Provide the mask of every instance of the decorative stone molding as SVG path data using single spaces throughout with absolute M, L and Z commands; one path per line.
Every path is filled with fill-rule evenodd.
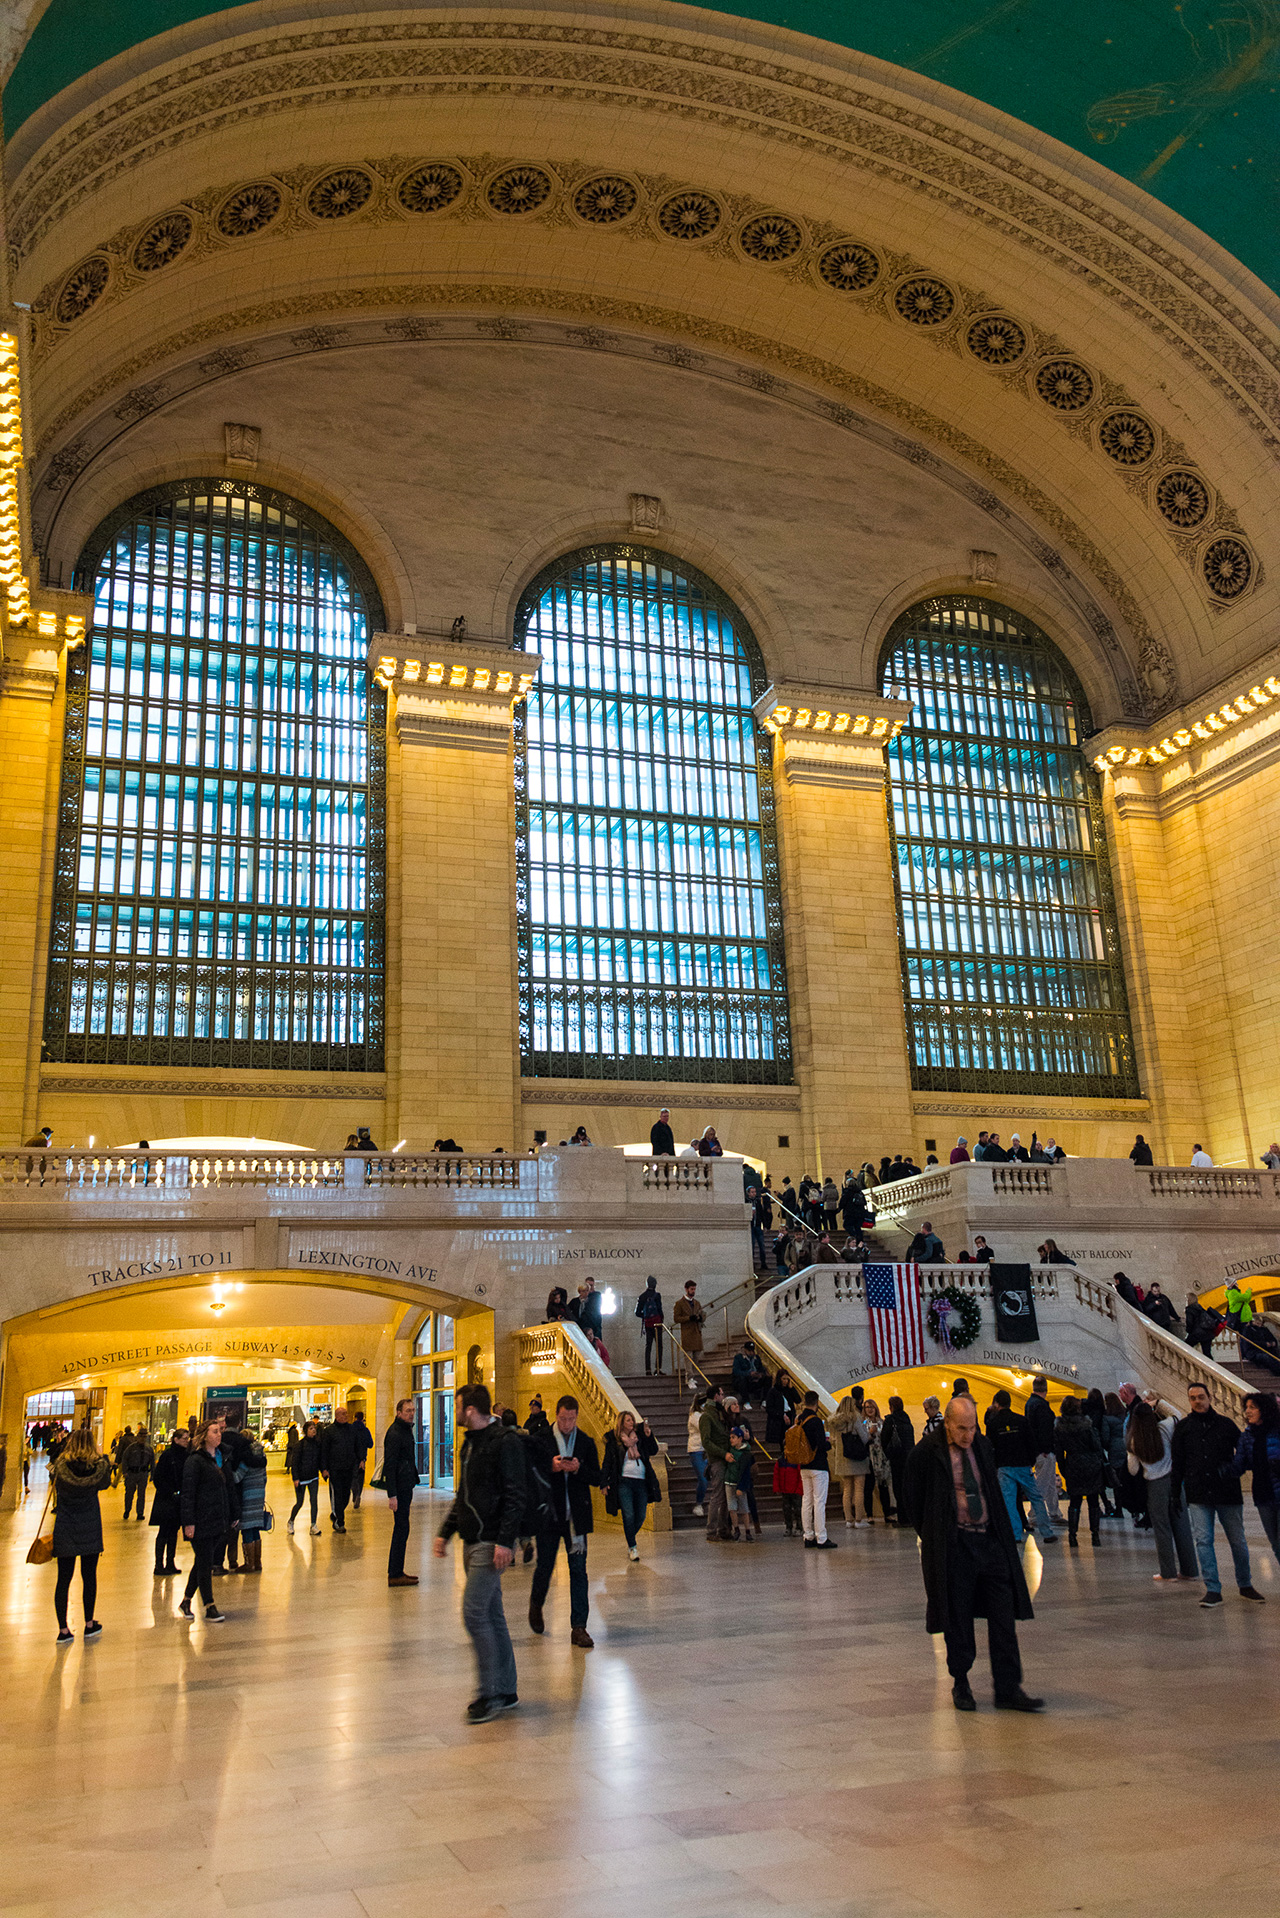
M 787 783 L 869 791 L 881 789 L 885 778 L 884 746 L 910 719 L 910 703 L 829 687 L 789 682 L 769 687 L 753 707 L 758 723 L 779 742 L 774 756 Z
M 513 710 L 541 671 L 542 656 L 466 637 L 464 620 L 459 619 L 447 635 L 374 634 L 370 640 L 369 667 L 380 686 L 396 695 L 396 728 L 401 745 L 432 745 L 472 751 L 506 753 L 510 747 Z
M 664 523 L 662 500 L 657 497 L 634 493 L 629 496 L 631 532 L 635 535 L 660 531 Z
M 650 1109 L 656 1114 L 664 1105 L 673 1111 L 708 1108 L 747 1111 L 799 1111 L 801 1103 L 799 1090 L 793 1086 L 762 1088 L 754 1095 L 745 1087 L 708 1082 L 660 1083 L 623 1089 L 596 1079 L 544 1085 L 526 1081 L 522 1085 L 520 1097 L 522 1105 L 637 1107 Z
M 915 1116 L 950 1117 L 968 1119 L 986 1117 L 993 1120 L 1043 1121 L 1047 1122 L 1121 1120 L 1149 1115 L 1152 1109 L 1149 1100 L 1136 1099 L 1119 1103 L 1101 1101 L 1089 1106 L 1072 1106 L 1039 1100 L 1031 1103 L 976 1094 L 964 1102 L 924 1102 L 913 1100 L 912 1108 Z
M 380 1102 L 386 1097 L 385 1080 L 373 1084 L 318 1080 L 318 1075 L 297 1083 L 227 1079 L 213 1081 L 202 1079 L 173 1080 L 106 1076 L 87 1076 L 70 1073 L 52 1074 L 46 1070 L 41 1074 L 40 1089 L 43 1094 L 72 1093 L 77 1095 L 283 1099 L 313 1099 Z
M 228 462 L 252 468 L 257 464 L 261 439 L 261 429 L 253 426 L 228 422 L 224 425 L 225 453 Z
M 42 668 L 22 659 L 5 659 L 0 665 L 0 698 L 12 698 L 51 703 L 56 693 L 58 678 L 57 668 Z
M 994 583 L 998 576 L 998 558 L 995 552 L 973 549 L 970 555 L 970 577 L 975 584 Z

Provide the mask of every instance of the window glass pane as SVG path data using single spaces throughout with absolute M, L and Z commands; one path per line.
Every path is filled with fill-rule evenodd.
M 543 655 L 543 668 L 517 718 L 519 944 L 522 1069 L 527 1075 L 789 1083 L 791 1064 L 769 742 L 758 739 L 751 704 L 764 686 L 757 645 L 741 616 L 707 579 L 656 551 L 629 546 L 588 549 L 565 557 L 534 582 L 517 615 L 517 643 Z
M 435 1350 L 445 1352 L 453 1350 L 455 1342 L 455 1322 L 452 1316 L 441 1313 L 435 1315 Z
M 414 1350 L 415 1355 L 429 1354 L 432 1349 L 432 1315 L 428 1314 L 415 1339 Z
M 1137 1096 L 1138 1087 L 1112 891 L 1095 778 L 1079 743 L 1092 729 L 1081 689 L 1051 640 L 1017 613 L 993 602 L 957 597 L 928 601 L 900 618 L 889 637 L 882 666 L 883 691 L 913 700 L 913 719 L 888 748 L 890 814 L 894 845 L 905 1000 L 914 1086 L 929 1089 Z
M 95 534 L 81 561 L 98 610 L 86 645 L 69 655 L 63 815 L 50 949 L 45 1056 L 69 1061 L 375 1070 L 383 1066 L 384 694 L 368 682 L 367 637 L 382 612 L 366 567 L 336 531 L 295 503 L 260 488 L 217 482 L 175 483 L 132 501 Z

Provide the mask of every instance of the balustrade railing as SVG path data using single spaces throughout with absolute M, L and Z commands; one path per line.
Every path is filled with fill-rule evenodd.
M 1259 1199 L 1275 1197 L 1278 1189 L 1276 1174 L 1217 1167 L 1211 1168 L 1153 1167 L 1146 1170 L 1150 1193 L 1157 1198 L 1229 1199 L 1236 1198 Z
M 481 1196 L 536 1189 L 537 1165 L 533 1159 L 506 1155 L 418 1155 L 201 1152 L 165 1153 L 143 1151 L 62 1153 L 32 1149 L 0 1154 L 0 1197 L 26 1193 L 49 1196 L 134 1195 L 149 1191 L 176 1195 L 234 1188 L 271 1188 L 278 1191 L 313 1192 L 322 1189 L 442 1189 Z
M 635 1159 L 628 1161 L 628 1170 L 639 1168 L 642 1191 L 680 1194 L 713 1192 L 713 1161 L 709 1159 L 660 1157 L 646 1160 Z

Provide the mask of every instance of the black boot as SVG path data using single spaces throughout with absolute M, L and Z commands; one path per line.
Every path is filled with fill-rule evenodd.
M 1076 1532 L 1073 1530 L 1068 1533 L 1068 1542 L 1070 1547 L 1078 1547 L 1078 1538 Z

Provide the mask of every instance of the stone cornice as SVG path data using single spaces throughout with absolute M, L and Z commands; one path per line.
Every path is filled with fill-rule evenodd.
M 10 236 L 20 255 L 80 200 L 148 159 L 246 119 L 302 107 L 438 94 L 538 95 L 673 113 L 780 140 L 920 190 L 1094 287 L 1194 365 L 1273 448 L 1280 430 L 1280 341 L 1259 306 L 1254 316 L 1242 306 L 1226 254 L 1216 274 L 1205 270 L 1202 238 L 1163 208 L 1143 222 L 1138 194 L 1042 137 L 1031 148 L 1016 123 L 878 62 L 824 48 L 825 60 L 799 57 L 784 40 L 734 22 L 721 39 L 703 16 L 701 32 L 620 30 L 615 15 L 577 22 L 504 16 L 492 21 L 389 20 L 233 39 L 198 59 L 177 59 L 91 106 L 32 151 L 36 126 L 25 127 L 14 149 Z

